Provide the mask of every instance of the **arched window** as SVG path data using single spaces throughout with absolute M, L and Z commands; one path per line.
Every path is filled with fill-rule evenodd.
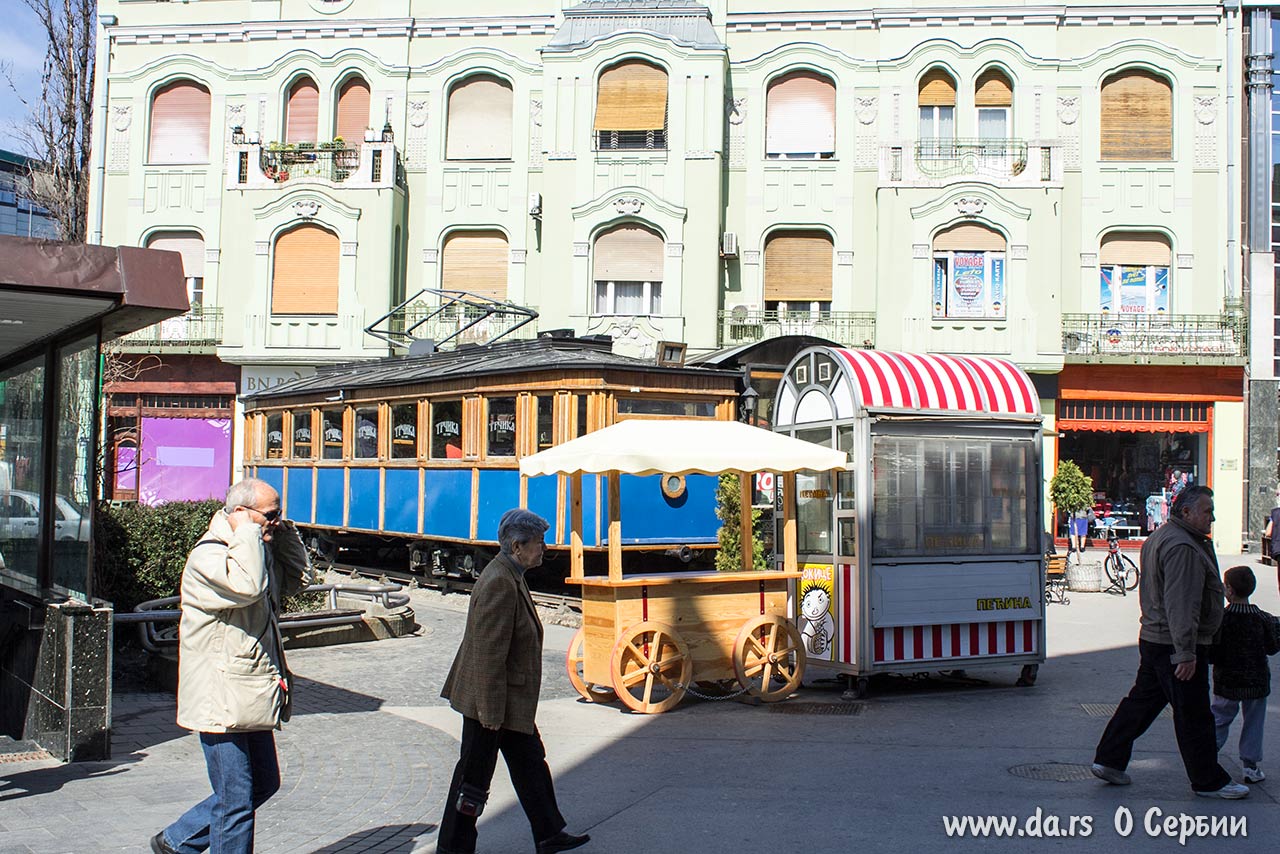
M 629 315 L 661 315 L 661 298 L 664 263 L 663 238 L 651 229 L 635 224 L 621 224 L 601 233 L 595 240 L 593 274 L 595 285 L 594 313 L 600 315 L 612 314 Z
M 833 157 L 835 153 L 835 121 L 836 87 L 829 78 L 811 71 L 797 71 L 779 77 L 769 85 L 766 100 L 766 156 L 772 158 L 797 158 L 808 159 Z
M 1011 137 L 1012 124 L 1013 86 L 1008 76 L 1000 68 L 990 68 L 980 74 L 975 85 L 975 105 L 977 113 L 978 136 L 983 139 L 1001 140 Z
M 1123 314 L 1157 314 L 1168 313 L 1170 309 L 1170 277 L 1171 247 L 1166 237 L 1157 233 L 1116 231 L 1106 234 L 1100 243 L 1100 308 L 1103 313 L 1116 312 Z
M 508 241 L 502 232 L 494 230 L 480 231 L 455 231 L 447 236 L 443 247 L 442 258 L 441 287 L 445 290 L 464 291 L 497 300 L 505 300 L 507 296 L 509 257 Z
M 831 309 L 834 254 L 832 237 L 824 231 L 796 231 L 776 231 L 768 237 L 765 246 L 765 309 L 793 316 L 827 312 Z
M 596 130 L 598 149 L 666 149 L 668 76 L 664 70 L 650 63 L 639 60 L 626 60 L 604 71 L 599 78 L 594 129 Z
M 919 140 L 943 139 L 952 140 L 955 136 L 955 124 L 956 84 L 954 78 L 942 68 L 933 68 L 926 72 L 920 80 L 918 88 L 919 132 Z
M 975 223 L 961 223 L 938 233 L 933 240 L 933 276 L 932 289 L 933 317 L 938 318 L 979 318 L 998 319 L 1006 316 L 1006 241 L 1003 235 L 991 228 Z
M 334 136 L 342 139 L 346 148 L 358 149 L 363 141 L 365 130 L 369 126 L 370 114 L 370 86 L 361 76 L 353 75 L 345 80 L 339 89 L 335 114 L 335 131 Z
M 199 233 L 192 231 L 166 231 L 153 233 L 147 241 L 147 248 L 177 252 L 182 256 L 183 270 L 186 281 L 190 305 L 192 313 L 198 313 L 203 308 L 205 252 L 204 241 Z
M 1138 161 L 1172 159 L 1172 87 L 1166 78 L 1142 69 L 1130 69 L 1113 74 L 1102 82 L 1100 159 Z
M 445 157 L 449 160 L 510 160 L 512 155 L 512 127 L 513 90 L 510 83 L 493 75 L 478 74 L 469 77 L 453 86 L 449 92 Z
M 274 249 L 271 310 L 275 314 L 337 315 L 338 311 L 338 293 L 340 248 L 338 235 L 317 225 L 303 224 L 284 232 L 277 237 Z
M 319 88 L 313 79 L 304 76 L 297 79 L 290 87 L 286 106 L 285 139 L 286 143 L 313 142 L 317 141 L 319 122 Z
M 170 83 L 157 90 L 152 98 L 148 160 L 154 164 L 208 163 L 209 147 L 211 100 L 209 89 L 189 79 Z

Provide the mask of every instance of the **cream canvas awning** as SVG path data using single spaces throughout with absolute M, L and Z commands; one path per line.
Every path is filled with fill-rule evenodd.
M 597 474 L 615 471 L 634 475 L 777 471 L 845 469 L 845 453 L 741 423 L 717 421 L 640 419 L 623 421 L 520 460 L 520 473 L 526 476 L 561 474 Z

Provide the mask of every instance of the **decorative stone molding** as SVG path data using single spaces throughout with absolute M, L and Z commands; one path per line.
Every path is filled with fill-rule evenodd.
M 346 256 L 355 256 L 357 253 L 357 243 L 353 241 L 349 242 L 345 241 L 340 244 L 341 255 Z
M 576 152 L 569 150 L 571 151 L 556 151 L 548 152 L 547 159 L 552 160 L 572 160 L 576 159 Z
M 875 122 L 878 109 L 878 96 L 855 96 L 855 113 L 859 122 L 864 125 L 869 125 Z
M 1081 97 L 1077 95 L 1075 96 L 1058 96 L 1057 101 L 1057 113 L 1060 123 L 1064 125 L 1074 125 L 1079 117 L 1080 107 L 1079 102 Z
M 216 264 L 220 263 L 220 259 L 221 249 L 206 249 L 205 253 L 206 259 L 205 258 L 207 264 Z
M 1013 260 L 1027 260 L 1029 247 L 1027 245 L 1019 244 L 1014 244 L 1010 246 L 1010 258 Z
M 132 105 L 125 103 L 111 106 L 111 126 L 108 169 L 114 172 L 129 170 L 129 152 L 130 130 L 132 123 Z
M 226 103 L 226 128 L 232 128 L 239 127 L 244 128 L 246 121 L 246 104 L 242 103 Z
M 407 124 L 404 151 L 405 163 L 407 167 L 420 169 L 426 166 L 428 161 L 428 133 L 427 126 L 429 115 L 429 100 L 425 94 L 411 94 L 407 99 Z
M 1179 269 L 1188 269 L 1194 267 L 1194 255 L 1189 253 L 1185 254 L 1176 254 L 1176 264 Z
M 1096 268 L 1098 265 L 1098 255 L 1095 253 L 1080 253 L 1080 266 L 1083 268 Z
M 683 256 L 684 247 L 683 243 L 675 242 L 668 242 L 666 245 L 666 253 L 667 257 L 678 258 L 682 258 Z
M 726 99 L 726 108 L 727 118 L 730 125 L 741 125 L 745 120 L 746 103 L 747 99 L 744 97 Z
M 962 197 L 955 200 L 955 205 L 957 212 L 964 216 L 976 216 L 982 214 L 987 204 L 985 199 L 978 197 Z
M 415 128 L 420 128 L 426 125 L 428 117 L 428 101 L 425 99 L 416 99 L 410 98 L 408 102 L 408 120 L 410 125 Z
M 838 265 L 845 266 L 852 266 L 854 259 L 854 252 L 850 251 L 838 251 L 836 254 L 836 260 Z
M 512 249 L 510 252 L 510 264 L 522 264 L 526 263 L 527 255 L 527 250 L 517 249 Z
M 912 248 L 913 258 L 916 259 L 925 259 L 929 258 L 930 252 L 930 244 L 913 244 Z
M 574 257 L 587 257 L 589 253 L 590 244 L 586 242 L 575 242 L 573 245 L 573 253 Z
M 131 105 L 125 104 L 112 107 L 112 126 L 115 131 L 119 133 L 127 132 L 131 124 Z
M 313 199 L 304 199 L 293 203 L 293 209 L 296 215 L 305 219 L 310 219 L 316 217 L 320 210 L 320 206 L 319 202 Z
M 744 264 L 753 265 L 758 265 L 760 261 L 760 252 L 756 250 L 750 250 L 742 252 L 742 260 Z
M 255 255 L 261 256 L 265 256 L 269 254 L 270 245 L 268 241 L 255 241 Z
M 726 113 L 729 126 L 729 154 L 728 158 L 730 168 L 743 168 L 746 164 L 746 140 L 745 125 L 747 97 L 726 98 Z
M 1217 108 L 1216 105 L 1216 96 L 1211 95 L 1207 96 L 1193 96 L 1195 105 L 1194 110 L 1196 120 L 1202 125 L 1209 125 L 1213 123 L 1216 117 Z
M 426 264 L 435 264 L 438 262 L 439 250 L 435 249 L 423 249 L 423 262 Z
M 536 167 L 543 165 L 543 113 L 544 107 L 541 97 L 530 99 L 529 165 Z

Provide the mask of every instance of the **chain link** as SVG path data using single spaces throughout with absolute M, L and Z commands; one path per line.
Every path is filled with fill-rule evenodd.
M 749 688 L 745 686 L 734 692 L 722 695 L 710 695 L 700 692 L 691 685 L 683 686 L 677 682 L 677 688 L 682 687 L 690 694 L 699 699 L 706 701 L 720 701 L 734 699 L 749 691 Z

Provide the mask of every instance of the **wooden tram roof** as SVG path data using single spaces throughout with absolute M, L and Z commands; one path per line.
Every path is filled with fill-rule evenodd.
M 290 381 L 243 397 L 250 403 L 285 398 L 307 398 L 331 392 L 400 387 L 418 384 L 456 382 L 467 378 L 565 370 L 599 373 L 628 372 L 719 379 L 730 385 L 740 377 L 740 371 L 700 367 L 659 366 L 652 360 L 619 355 L 611 351 L 611 341 L 574 338 L 539 338 L 529 340 L 502 342 L 481 346 L 464 346 L 419 357 L 399 357 L 319 367 L 316 374 Z

